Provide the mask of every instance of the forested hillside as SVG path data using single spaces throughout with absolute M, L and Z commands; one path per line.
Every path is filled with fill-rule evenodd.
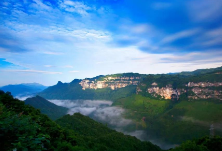
M 35 97 L 29 98 L 25 100 L 25 104 L 27 104 L 33 106 L 35 108 L 40 110 L 42 114 L 46 114 L 50 119 L 55 120 L 65 115 L 65 113 L 66 115 L 68 110 L 67 108 L 58 106 L 39 96 L 37 96 Z
M 134 137 L 125 135 L 121 133 L 115 131 L 108 128 L 104 125 L 96 122 L 89 118 L 79 114 L 75 114 L 72 116 L 68 115 L 60 119 L 56 123 L 51 120 L 45 115 L 41 114 L 39 110 L 27 105 L 23 102 L 13 98 L 8 92 L 8 94 L 1 91 L 0 92 L 0 148 L 2 151 L 6 151 L 15 149 L 23 151 L 24 150 L 49 150 L 56 151 L 54 150 L 63 151 L 65 150 L 70 151 L 74 151 L 99 150 L 103 151 L 108 150 L 117 150 L 124 151 L 145 150 L 160 151 L 161 149 L 154 145 L 149 142 L 142 142 Z
M 110 100 L 114 100 L 131 95 L 131 94 L 136 92 L 136 87 L 135 85 L 131 85 L 120 89 L 114 90 L 109 89 L 111 88 L 95 89 L 89 89 L 83 90 L 80 84 L 81 80 L 74 79 L 71 83 L 66 83 L 58 82 L 57 85 L 53 86 L 50 87 L 38 94 L 39 95 L 47 99 L 91 99 L 99 99 Z

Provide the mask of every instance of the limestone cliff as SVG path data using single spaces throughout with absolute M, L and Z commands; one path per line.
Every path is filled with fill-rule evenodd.
M 98 79 L 90 80 L 86 79 L 82 80 L 79 84 L 81 85 L 83 90 L 88 89 L 95 89 L 108 88 L 108 87 L 112 89 L 113 90 L 125 87 L 129 85 L 138 85 L 138 84 L 140 81 L 141 77 L 128 77 L 124 76 L 122 77 L 118 77 L 106 76 L 108 77 L 104 77 L 103 80 L 96 80 Z
M 181 94 L 188 92 L 188 91 L 193 93 L 187 93 L 189 99 L 210 99 L 210 98 L 214 99 L 218 99 L 222 100 L 222 90 L 217 90 L 214 88 L 221 86 L 222 86 L 222 82 L 217 82 L 213 83 L 207 82 L 200 82 L 198 83 L 190 82 L 184 86 L 186 86 L 186 89 L 182 88 L 178 88 L 174 89 L 173 90 L 172 85 L 166 85 L 166 87 L 161 87 L 161 89 L 155 81 L 147 90 L 148 93 L 155 97 L 160 96 L 165 99 L 179 98 Z M 138 91 L 141 89 L 137 88 Z
M 173 90 L 172 85 L 166 85 L 166 87 L 161 87 L 163 88 L 158 87 L 158 85 L 155 81 L 152 85 L 152 87 L 148 88 L 147 91 L 148 93 L 153 94 L 151 95 L 155 97 L 160 96 L 165 99 L 170 99 L 174 98 L 178 100 L 181 93 L 187 92 L 183 89 L 174 89 Z
M 187 85 L 187 86 L 193 93 L 193 95 L 189 95 L 188 98 L 193 99 L 199 99 L 197 98 L 206 99 L 218 99 L 222 100 L 222 90 L 216 89 L 215 88 L 222 86 L 222 82 L 217 82 L 213 83 L 207 82 L 198 82 L 200 83 L 189 82 Z

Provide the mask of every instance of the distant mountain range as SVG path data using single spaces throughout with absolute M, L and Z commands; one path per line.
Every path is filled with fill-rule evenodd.
M 183 72 L 175 74 L 147 74 L 149 75 L 134 73 L 130 73 L 116 74 L 84 79 L 83 80 L 75 79 L 69 83 L 63 83 L 59 81 L 56 85 L 49 87 L 38 94 L 47 99 L 106 99 L 114 101 L 135 94 L 140 94 L 151 97 L 167 99 L 177 99 L 181 98 L 188 99 L 222 99 L 222 94 L 221 90 L 222 84 L 222 67 L 218 68 L 210 69 L 204 69 L 196 70 L 192 72 Z
M 35 95 L 37 93 L 42 91 L 47 88 L 46 86 L 36 83 L 22 83 L 24 84 L 8 85 L 0 87 L 0 90 L 2 90 L 6 92 L 11 92 L 11 94 L 15 97 L 22 97 L 26 96 Z

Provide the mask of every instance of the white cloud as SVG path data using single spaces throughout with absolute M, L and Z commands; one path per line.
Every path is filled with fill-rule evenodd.
M 52 65 L 44 65 L 44 67 L 51 68 L 52 67 L 56 67 Z
M 196 33 L 200 32 L 200 29 L 190 29 L 192 30 L 187 30 L 176 33 L 172 35 L 170 35 L 164 38 L 161 42 L 161 44 L 164 44 L 172 42 L 179 39 L 184 38 L 195 35 Z
M 69 65 L 64 65 L 66 66 L 62 66 L 62 68 L 73 68 L 73 66 Z
M 64 9 L 69 12 L 74 12 L 79 14 L 83 16 L 85 16 L 89 15 L 87 11 L 92 10 L 92 8 L 88 6 L 81 2 L 67 0 L 63 0 L 65 1 L 60 3 L 60 7 Z
M 44 53 L 42 54 L 55 55 L 61 55 L 65 53 L 60 52 L 55 52 L 49 51 L 45 51 L 41 53 Z
M 202 21 L 207 22 L 212 21 L 216 19 L 220 19 L 222 16 L 222 14 L 220 12 L 222 8 L 222 1 L 218 0 L 193 0 L 187 3 L 187 7 L 189 11 L 190 15 L 190 18 L 195 21 Z
M 68 113 L 68 114 L 72 114 L 71 115 L 78 112 L 84 115 L 87 115 L 97 119 L 98 120 L 109 124 L 110 125 L 114 126 L 117 128 L 121 128 L 130 124 L 132 124 L 132 120 L 126 119 L 122 117 L 122 114 L 126 111 L 122 108 L 118 107 L 111 107 L 112 103 L 111 101 L 99 100 L 48 100 L 51 102 L 57 105 L 69 108 Z
M 38 9 L 49 10 L 47 11 L 51 10 L 51 7 L 46 5 L 47 4 L 45 4 L 40 0 L 33 0 L 36 4 L 38 6 L 34 6 Z
M 71 73 L 78 73 L 80 71 L 74 71 L 76 70 L 72 71 L 68 71 Z
M 0 71 L 7 72 L 18 72 L 31 73 L 37 73 L 50 74 L 62 74 L 62 72 L 54 72 L 48 71 L 34 70 L 2 70 Z

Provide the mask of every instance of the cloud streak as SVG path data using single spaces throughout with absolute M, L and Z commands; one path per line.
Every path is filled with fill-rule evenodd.
M 34 70 L 0 70 L 3 72 L 16 72 L 29 73 L 37 73 L 50 74 L 62 74 L 62 72 L 54 72 L 48 71 Z

